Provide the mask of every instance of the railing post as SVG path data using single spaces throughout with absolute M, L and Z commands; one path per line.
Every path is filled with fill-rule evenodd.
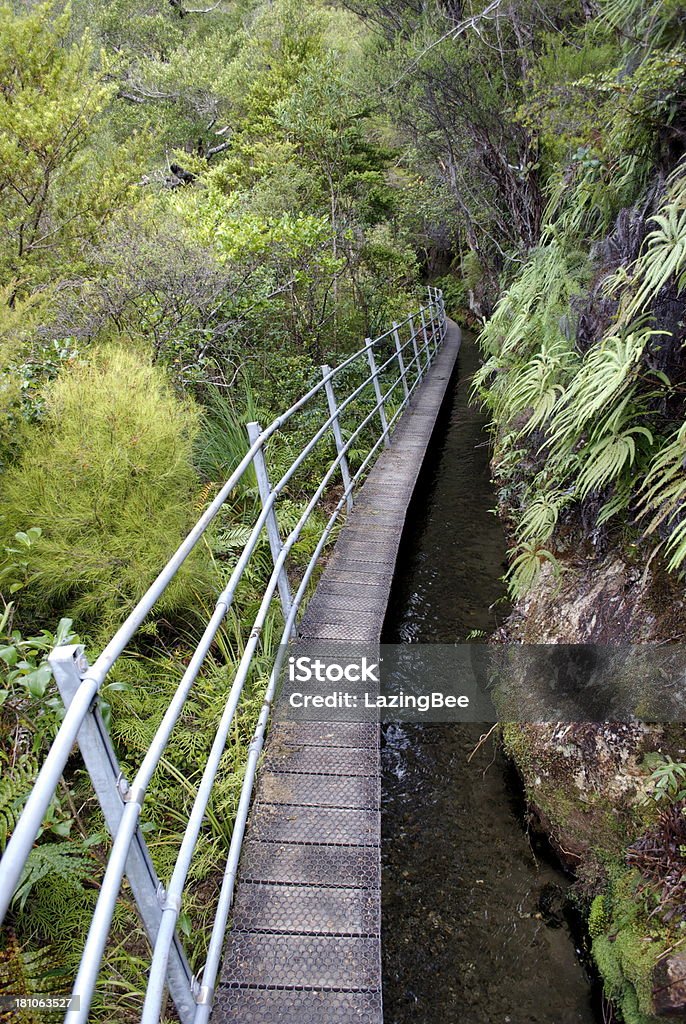
M 402 347 L 397 323 L 393 321 L 393 334 L 402 383 L 406 403 L 409 402 L 410 395 L 406 376 L 404 362 L 402 354 Z
M 118 760 L 100 712 L 96 699 L 81 724 L 77 737 L 80 752 L 104 816 L 109 831 L 114 839 L 118 831 L 127 797 L 128 785 L 122 776 Z M 137 828 L 129 849 L 126 862 L 126 873 L 137 908 L 150 941 L 154 943 L 161 921 L 164 891 L 156 872 L 143 836 Z M 66 709 L 70 706 L 89 667 L 82 645 L 63 645 L 53 649 L 47 658 Z M 167 967 L 167 981 L 170 993 L 183 1024 L 192 1024 L 197 1006 L 192 991 L 192 975 L 179 937 L 175 934 Z M 87 1017 L 87 1009 L 84 1005 L 84 995 L 74 992 L 81 997 L 82 1011 Z
M 424 313 L 424 309 L 423 306 L 420 310 L 420 315 L 422 327 L 422 331 L 424 342 L 423 347 L 426 357 L 426 364 L 425 369 L 428 371 L 431 365 L 432 360 L 428 337 L 426 321 Z
M 340 458 L 340 467 L 343 484 L 347 494 L 346 502 L 348 512 L 352 512 L 353 504 L 353 498 L 351 486 L 351 479 L 346 451 L 341 431 L 335 394 L 332 382 L 329 378 L 331 371 L 329 365 L 322 365 L 321 368 L 330 416 L 332 417 L 331 427 L 335 442 L 337 454 Z
M 437 338 L 437 333 L 439 330 L 438 306 L 434 298 L 433 298 L 430 306 L 431 312 L 431 318 L 430 322 L 431 326 L 431 339 L 433 346 L 433 353 L 434 357 L 438 354 L 439 346 L 439 338 Z
M 271 495 L 271 486 L 263 449 L 261 445 L 255 453 L 253 461 L 256 473 L 260 498 L 264 509 Z M 283 546 L 273 503 L 266 518 L 266 527 L 273 561 L 275 565 Z M 292 605 L 292 596 L 286 570 L 284 565 L 279 572 L 278 581 L 278 587 L 284 620 L 288 618 Z M 258 422 L 247 423 L 248 438 L 251 446 L 256 442 L 262 431 Z
M 420 385 L 423 379 L 423 374 L 417 340 L 417 333 L 414 323 L 414 319 L 411 315 L 409 318 L 409 323 L 411 331 L 411 338 L 413 347 L 415 364 L 416 365 L 418 382 Z
M 368 337 L 365 341 L 367 354 L 373 382 L 384 440 L 386 448 L 390 446 L 390 440 L 388 430 L 388 426 L 383 397 L 377 371 L 376 363 L 373 351 L 373 341 Z

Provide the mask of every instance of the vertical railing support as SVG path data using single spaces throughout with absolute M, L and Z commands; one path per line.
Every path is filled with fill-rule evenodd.
M 393 334 L 398 362 L 402 383 L 405 399 L 405 403 L 408 403 L 410 398 L 404 363 L 402 352 L 402 347 L 397 323 L 393 321 Z
M 428 336 L 428 331 L 425 317 L 424 310 L 422 307 L 420 310 L 421 325 L 422 323 L 423 348 L 426 358 L 426 363 L 425 368 L 427 372 L 431 365 L 432 359 Z
M 368 337 L 365 342 L 368 360 L 375 392 L 385 446 L 390 447 L 390 441 L 388 429 L 388 424 L 385 409 L 384 401 L 378 376 L 377 368 L 373 350 L 373 341 Z
M 78 730 L 77 740 L 83 760 L 112 837 L 117 835 L 127 797 L 128 785 L 122 776 L 118 760 L 97 704 L 97 697 Z M 150 942 L 154 943 L 160 926 L 164 891 L 155 870 L 144 838 L 137 828 L 128 851 L 125 870 L 135 902 Z M 88 669 L 88 664 L 82 645 L 63 645 L 53 649 L 47 658 L 64 704 L 67 709 L 75 696 Z M 176 934 L 170 952 L 167 970 L 167 981 L 170 993 L 183 1024 L 192 1024 L 196 1008 L 192 987 L 192 975 L 179 938 Z M 81 1000 L 81 1007 L 74 1007 L 74 1016 L 81 1013 L 85 1021 L 87 1014 L 83 993 L 75 991 Z
M 430 324 L 431 326 L 431 340 L 433 347 L 433 354 L 434 358 L 438 353 L 440 342 L 440 321 L 438 313 L 438 306 L 435 297 L 430 304 L 431 318 Z
M 352 512 L 353 498 L 351 486 L 351 479 L 346 451 L 341 431 L 335 394 L 332 382 L 329 378 L 332 369 L 327 365 L 322 365 L 321 368 L 330 416 L 333 420 L 331 425 L 336 447 L 337 453 L 340 458 L 340 467 L 343 484 L 347 494 L 346 501 L 348 513 Z
M 423 379 L 423 374 L 420 356 L 417 341 L 417 334 L 414 322 L 414 318 L 410 315 L 409 320 L 414 357 L 417 373 L 418 382 L 420 385 Z
M 263 446 L 257 449 L 253 460 L 262 507 L 266 506 L 272 493 Z M 273 561 L 276 565 L 283 546 L 276 516 L 274 504 L 272 504 L 266 518 L 266 527 Z M 292 598 L 290 586 L 284 564 L 279 572 L 278 581 L 278 588 L 284 619 L 287 620 L 292 606 Z M 259 422 L 249 422 L 247 426 L 249 441 L 251 446 L 256 442 L 262 431 Z

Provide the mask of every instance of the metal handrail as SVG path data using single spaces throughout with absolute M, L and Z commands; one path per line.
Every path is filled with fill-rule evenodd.
M 256 770 L 280 669 L 279 658 L 295 627 L 312 574 L 343 509 L 351 509 L 354 489 L 382 445 L 389 445 L 391 430 L 420 383 L 448 332 L 442 292 L 429 288 L 429 302 L 332 368 L 322 366 L 322 379 L 264 429 L 250 423 L 248 450 L 220 491 L 91 667 L 86 662 L 81 647 L 57 647 L 48 658 L 67 710 L 0 864 L 0 922 L 4 917 L 76 739 L 114 839 L 73 991 L 79 998 L 64 1018 L 69 1024 L 86 1023 L 123 877 L 127 876 L 153 948 L 149 982 L 141 1019 L 144 1024 L 157 1024 L 167 984 L 183 1024 L 203 1024 L 209 1016 Z M 262 506 L 247 540 L 130 786 L 121 778 L 115 754 L 97 708 L 97 694 L 115 662 L 244 475 L 254 464 Z M 234 677 L 195 798 L 168 888 L 161 887 L 138 827 L 145 794 L 204 661 L 233 602 L 239 583 L 265 529 L 271 546 L 273 566 Z M 202 979 L 192 979 L 176 929 L 185 883 L 224 748 L 266 619 L 278 590 L 285 619 L 277 663 L 273 666 L 251 744 Z M 323 390 L 330 412 L 278 481 L 270 485 L 264 451 L 267 441 Z M 278 497 L 319 443 L 332 433 L 337 452 L 293 529 L 282 542 L 276 509 Z M 337 473 L 342 475 L 344 489 L 325 526 L 293 597 L 285 571 L 286 561 L 313 512 Z M 341 371 L 366 357 L 370 374 L 340 402 L 335 399 L 334 382 Z M 349 474 L 348 452 L 378 415 L 382 431 L 353 475 Z M 344 440 L 340 427 L 341 415 L 372 385 L 375 402 Z M 390 356 L 377 366 L 374 349 L 391 336 L 395 346 Z M 400 371 L 385 392 L 381 387 L 382 374 L 396 362 Z M 404 395 L 388 421 L 386 402 L 400 386 Z M 409 326 L 410 336 L 403 344 L 399 331 Z M 406 363 L 402 355 L 411 346 L 413 355 Z M 419 317 L 423 327 L 415 329 L 415 318 Z

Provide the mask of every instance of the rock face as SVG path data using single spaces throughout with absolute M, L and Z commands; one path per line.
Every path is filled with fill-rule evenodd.
M 523 776 L 529 801 L 530 820 L 536 828 L 547 833 L 562 862 L 570 869 L 595 854 L 601 837 L 620 853 L 625 834 L 635 831 L 635 811 L 645 792 L 646 774 L 640 766 L 647 740 L 656 741 L 661 733 L 659 727 L 640 724 L 548 723 L 504 726 L 505 744 Z
M 549 564 L 544 565 L 535 586 L 517 605 L 507 623 L 495 637 L 504 641 L 542 644 L 555 643 L 637 644 L 657 640 L 668 641 L 678 639 L 683 635 L 686 617 L 686 604 L 683 591 L 671 578 L 656 577 L 642 566 L 632 565 L 614 555 L 590 565 L 588 561 L 566 562 L 566 570 L 559 579 Z
M 667 1018 L 683 1020 L 686 1009 L 686 953 L 668 955 L 659 962 L 653 974 L 653 1004 L 656 1015 Z
M 544 722 L 544 714 L 530 722 L 513 722 L 526 689 L 536 697 L 536 686 L 541 687 L 541 706 L 552 706 L 543 663 L 543 682 L 525 670 L 507 680 L 501 706 L 504 742 L 524 781 L 532 826 L 548 835 L 563 863 L 577 874 L 581 899 L 586 902 L 592 915 L 593 954 L 606 983 L 606 991 L 616 1001 L 627 1024 L 653 1024 L 661 1019 L 686 1021 L 686 952 L 673 948 L 684 935 L 677 922 L 662 920 L 658 904 L 645 902 L 650 883 L 627 860 L 627 848 L 647 832 L 657 816 L 656 804 L 645 796 L 650 790 L 650 769 L 644 758 L 659 751 L 678 761 L 686 761 L 686 730 L 683 725 L 664 726 L 632 720 L 621 722 L 580 721 Z M 570 563 L 560 579 L 546 565 L 531 592 L 518 605 L 493 640 L 506 644 L 636 644 L 674 641 L 686 635 L 686 606 L 682 584 L 632 564 L 615 555 L 601 561 Z

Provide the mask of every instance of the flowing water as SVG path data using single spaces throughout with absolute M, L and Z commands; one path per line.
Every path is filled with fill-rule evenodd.
M 393 725 L 383 729 L 383 892 L 384 1020 L 390 1024 L 595 1024 L 593 989 L 576 949 L 565 906 L 568 880 L 524 830 L 520 793 L 507 763 L 488 740 L 469 759 L 486 727 L 459 724 Z M 383 639 L 389 643 L 453 643 L 489 633 L 507 613 L 502 581 L 506 545 L 500 524 L 490 511 L 495 501 L 490 478 L 485 416 L 469 403 L 470 378 L 478 364 L 475 342 L 465 336 L 453 387 L 435 436 L 440 439 L 425 468 L 403 543 Z

